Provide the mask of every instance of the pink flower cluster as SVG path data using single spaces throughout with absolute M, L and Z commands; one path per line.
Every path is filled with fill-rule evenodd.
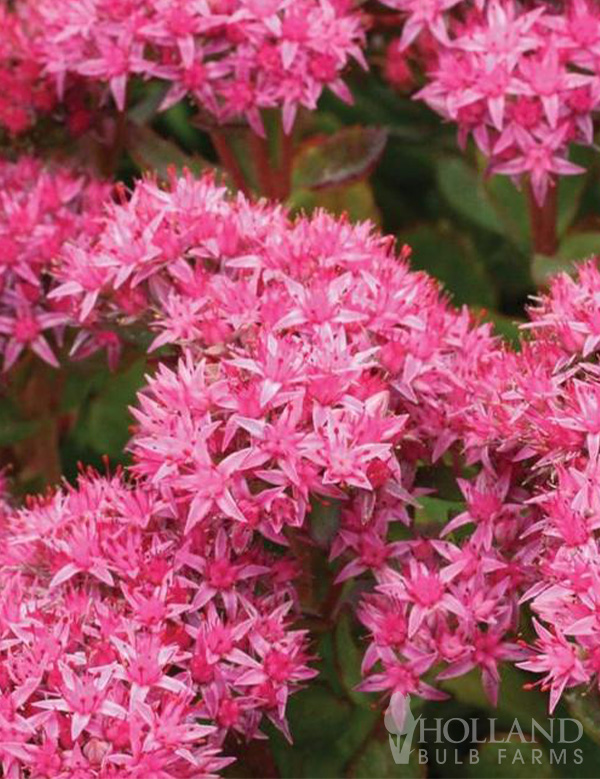
M 109 479 L 87 473 L 76 488 L 66 488 L 11 515 L 7 523 L 8 542 L 0 557 L 0 767 L 7 778 L 25 775 L 64 779 L 146 779 L 150 777 L 209 777 L 232 760 L 219 755 L 226 734 L 235 730 L 250 738 L 257 733 L 264 714 L 287 733 L 284 716 L 288 693 L 315 673 L 306 666 L 305 632 L 289 630 L 294 568 L 283 556 L 273 559 L 260 549 L 233 552 L 224 529 L 207 528 L 183 538 L 170 507 L 142 485 L 127 486 L 119 475 Z
M 46 114 L 52 110 L 56 102 L 56 94 L 52 81 L 42 76 L 42 66 L 37 60 L 37 55 L 29 30 L 32 13 L 30 7 L 19 5 L 17 11 L 11 10 L 3 3 L 0 7 L 0 126 L 12 136 L 19 135 L 32 127 L 38 114 Z
M 449 11 L 462 4 L 466 5 L 465 0 L 382 0 L 383 5 L 400 12 L 404 20 L 402 35 L 399 41 L 399 47 L 402 51 L 407 48 L 423 34 L 431 33 L 438 42 L 450 44 L 447 16 Z M 477 6 L 480 10 L 486 0 L 477 0 Z
M 457 0 L 414 2 L 402 0 L 393 4 L 408 15 L 400 45 L 406 47 L 424 30 L 437 40 L 437 63 L 429 68 L 428 84 L 415 95 L 446 119 L 458 124 L 461 146 L 471 135 L 485 156 L 489 158 L 490 172 L 505 174 L 517 179 L 526 174 L 538 203 L 543 204 L 549 187 L 553 187 L 556 176 L 582 173 L 583 169 L 568 160 L 568 150 L 573 143 L 589 146 L 593 145 L 593 117 L 600 103 L 600 10 L 597 4 L 586 0 L 570 0 L 557 9 L 546 3 L 530 9 L 515 0 L 488 0 L 473 8 Z
M 234 548 L 245 549 L 256 535 L 286 546 L 290 530 L 300 534 L 310 522 L 311 500 L 339 503 L 342 520 L 332 539 L 331 556 L 342 560 L 340 581 L 369 572 L 377 579 L 377 593 L 366 598 L 358 613 L 374 638 L 364 662 L 365 689 L 397 690 L 433 697 L 441 695 L 422 679 L 435 664 L 446 663 L 442 680 L 479 666 L 491 697 L 497 697 L 499 661 L 522 658 L 525 652 L 510 639 L 518 625 L 518 591 L 530 573 L 527 553 L 518 540 L 528 526 L 520 507 L 529 494 L 515 487 L 519 468 L 502 459 L 493 465 L 481 449 L 470 459 L 485 466 L 477 479 L 460 481 L 468 509 L 429 538 L 412 521 L 419 494 L 417 463 L 439 461 L 447 452 L 459 457 L 480 382 L 501 351 L 488 326 L 474 326 L 467 312 L 452 311 L 429 278 L 408 271 L 405 250 L 396 258 L 389 241 L 373 234 L 369 225 L 354 227 L 323 214 L 291 221 L 281 209 L 229 197 L 208 178 L 198 182 L 187 176 L 162 189 L 149 179 L 139 184 L 127 202 L 111 205 L 105 230 L 91 246 L 69 248 L 62 270 L 66 280 L 54 295 L 78 295 L 82 327 L 93 309 L 107 321 L 155 312 L 150 325 L 158 331 L 152 349 L 175 343 L 184 353 L 175 367 L 161 366 L 141 395 L 132 447 L 135 474 L 153 485 L 167 505 L 181 513 L 184 534 L 225 523 Z M 413 526 L 410 541 L 390 541 L 397 521 Z M 476 528 L 463 540 L 445 536 L 472 522 Z M 100 279 L 96 289 L 85 282 Z
M 600 270 L 596 259 L 580 266 L 577 277 L 558 276 L 530 313 L 530 338 L 523 340 L 519 351 L 484 342 L 479 354 L 463 356 L 459 381 L 464 396 L 442 394 L 459 446 L 452 451 L 454 463 L 480 470 L 475 477 L 457 479 L 466 508 L 448 521 L 417 513 L 413 516 L 413 537 L 399 538 L 387 528 L 402 510 L 395 504 L 377 503 L 368 524 L 360 506 L 347 505 L 331 554 L 352 550 L 354 557 L 340 575 L 341 580 L 368 569 L 376 576 L 376 593 L 366 596 L 358 615 L 373 637 L 364 659 L 365 690 L 386 690 L 439 698 L 439 691 L 428 686 L 433 668 L 442 681 L 479 666 L 484 687 L 493 701 L 497 698 L 498 662 L 509 659 L 525 670 L 542 674 L 541 687 L 550 691 L 550 711 L 554 710 L 566 688 L 600 686 L 600 652 L 598 616 L 600 565 L 598 482 L 600 475 L 600 376 L 596 359 L 600 346 Z M 538 639 L 529 647 L 513 638 L 518 635 L 519 607 L 525 602 L 532 608 Z
M 521 374 L 513 380 L 514 413 L 522 455 L 534 458 L 530 467 L 539 484 L 531 503 L 541 515 L 530 531 L 534 540 L 539 533 L 534 561 L 540 573 L 524 597 L 538 618 L 535 625 L 539 638 L 536 643 L 536 656 L 522 667 L 545 674 L 542 687 L 551 689 L 551 710 L 556 705 L 564 689 L 584 684 L 598 686 L 600 678 L 600 643 L 598 639 L 598 608 L 600 572 L 600 546 L 597 485 L 600 472 L 600 381 L 596 357 L 600 343 L 599 268 L 596 260 L 581 265 L 576 279 L 563 274 L 554 280 L 550 290 L 531 312 L 534 337 L 531 359 L 525 356 L 517 367 Z
M 42 0 L 35 4 L 41 18 L 39 46 L 46 72 L 53 75 L 61 91 L 66 75 L 75 73 L 86 78 L 107 83 L 119 110 L 125 109 L 128 83 L 133 76 L 160 78 L 171 85 L 162 104 L 164 108 L 188 96 L 219 122 L 237 121 L 244 116 L 257 133 L 264 134 L 260 109 L 282 108 L 286 131 L 291 129 L 299 105 L 313 110 L 324 87 L 328 87 L 348 101 L 351 97 L 340 75 L 352 58 L 365 65 L 361 49 L 363 37 L 360 16 L 352 10 L 349 0 L 224 0 L 194 2 L 175 0 L 144 0 L 137 2 L 110 0 L 92 0 L 86 3 L 69 0 Z
M 444 658 L 443 652 L 454 653 L 454 662 L 437 677 L 443 679 L 480 664 L 484 683 L 494 698 L 497 680 L 492 658 L 511 658 L 528 671 L 543 673 L 542 688 L 550 690 L 550 710 L 554 710 L 565 689 L 600 684 L 597 612 L 600 551 L 597 490 L 600 446 L 600 378 L 595 360 L 600 342 L 600 273 L 596 260 L 582 265 L 576 278 L 561 274 L 531 312 L 531 338 L 522 342 L 519 353 L 507 348 L 490 350 L 467 405 L 454 411 L 455 420 L 463 422 L 462 442 L 466 464 L 482 463 L 479 475 L 469 483 L 459 478 L 467 509 L 442 527 L 443 538 L 463 527 L 459 551 L 456 539 L 444 546 L 427 535 L 417 546 L 401 542 L 386 545 L 385 558 L 408 558 L 401 579 L 387 567 L 377 573 L 379 615 L 366 611 L 361 618 L 373 633 L 372 655 L 384 661 L 385 670 L 365 682 L 365 689 L 418 689 L 414 665 L 427 668 L 432 653 L 439 652 L 434 662 Z M 497 630 L 512 613 L 515 623 L 519 604 L 528 602 L 533 612 L 538 639 L 533 646 L 500 643 Z M 463 635 L 472 615 L 464 610 L 471 600 L 493 619 L 479 640 L 466 647 Z M 439 644 L 423 627 L 423 608 L 428 615 L 437 610 L 437 619 L 424 625 L 442 630 Z M 443 556 L 436 578 L 422 567 Z M 405 665 L 400 675 L 394 638 L 403 650 Z M 447 624 L 457 626 L 448 637 Z M 372 658 L 365 657 L 367 671 Z M 420 626 L 410 642 L 416 624 Z M 432 694 L 425 687 L 420 694 Z
M 576 278 L 561 274 L 531 312 L 530 338 L 522 342 L 520 351 L 494 346 L 475 360 L 473 373 L 460 380 L 470 391 L 461 403 L 450 402 L 449 416 L 460 431 L 459 439 L 465 466 L 480 468 L 476 478 L 458 478 L 466 509 L 446 522 L 416 513 L 413 537 L 399 539 L 387 529 L 399 506 L 376 505 L 369 525 L 362 522 L 359 509 L 347 509 L 332 552 L 351 549 L 355 557 L 340 574 L 341 580 L 370 568 L 377 581 L 375 594 L 366 596 L 358 614 L 373 638 L 364 658 L 363 671 L 368 674 L 362 689 L 416 694 L 433 699 L 441 695 L 422 674 L 436 670 L 436 679 L 444 681 L 479 666 L 484 686 L 493 702 L 498 695 L 498 661 L 511 660 L 527 671 L 543 674 L 540 685 L 550 692 L 550 711 L 554 710 L 566 688 L 600 686 L 600 644 L 597 637 L 600 566 L 598 482 L 600 475 L 600 376 L 596 362 L 600 341 L 600 271 L 596 259 L 581 266 Z M 530 647 L 516 640 L 520 605 L 530 604 L 538 637 Z
M 359 618 L 369 633 L 370 641 L 361 669 L 366 677 L 360 688 L 365 691 L 399 692 L 435 700 L 449 696 L 433 684 L 460 676 L 476 668 L 481 673 L 483 688 L 493 705 L 497 705 L 500 682 L 499 666 L 505 662 L 525 659 L 527 652 L 515 640 L 519 623 L 519 592 L 532 575 L 528 545 L 522 543 L 522 535 L 530 525 L 522 511 L 523 491 L 517 487 L 510 468 L 499 473 L 488 465 L 472 480 L 458 479 L 466 503 L 465 510 L 443 525 L 424 520 L 421 527 L 413 521 L 413 533 L 404 540 L 395 540 L 387 528 L 397 509 L 391 504 L 376 507 L 370 526 L 365 526 L 356 510 L 347 513 L 333 552 L 350 549 L 357 556 L 340 574 L 342 580 L 357 572 L 370 568 L 376 580 L 375 593 L 364 596 L 358 611 Z
M 137 475 L 151 479 L 167 501 L 188 508 L 188 532 L 208 517 L 225 515 L 235 522 L 282 542 L 284 525 L 302 526 L 311 492 L 341 500 L 348 490 L 365 494 L 382 485 L 396 498 L 408 495 L 393 449 L 406 435 L 415 437 L 414 458 L 420 457 L 419 439 L 424 438 L 438 459 L 460 435 L 447 410 L 448 402 L 465 402 L 460 382 L 494 341 L 487 326 L 474 329 L 467 311 L 455 312 L 441 299 L 434 281 L 407 269 L 405 248 L 397 259 L 388 240 L 375 234 L 369 224 L 354 226 L 321 213 L 291 221 L 282 209 L 229 196 L 208 177 L 198 181 L 189 176 L 173 180 L 165 190 L 149 179 L 138 184 L 128 202 L 108 206 L 106 228 L 95 242 L 67 247 L 60 272 L 65 280 L 51 295 L 79 298 L 80 326 L 99 315 L 105 322 L 141 319 L 158 332 L 150 349 L 176 344 L 185 353 L 174 370 L 163 366 L 149 382 L 136 415 L 139 425 L 132 445 Z M 257 479 L 272 486 L 269 493 L 250 489 Z M 400 409 L 390 405 L 392 396 L 404 399 Z
M 52 366 L 58 365 L 51 339 L 58 346 L 62 345 L 65 326 L 70 316 L 62 303 L 50 299 L 48 294 L 55 285 L 54 276 L 58 256 L 65 241 L 94 235 L 103 203 L 110 191 L 108 186 L 70 168 L 45 168 L 39 160 L 23 156 L 15 163 L 0 161 L 0 347 L 4 360 L 4 370 L 10 368 L 25 350 L 31 350 Z
M 532 337 L 515 353 L 466 312 L 452 309 L 431 279 L 408 269 L 406 247 L 397 255 L 390 239 L 322 213 L 291 220 L 282 208 L 230 195 L 211 178 L 186 175 L 162 185 L 146 178 L 118 202 L 108 202 L 100 230 L 64 245 L 52 296 L 78 325 L 77 349 L 96 348 L 99 328 L 119 339 L 128 328 L 152 331 L 162 362 L 138 398 L 130 486 L 96 477 L 6 519 L 13 542 L 4 558 L 5 576 L 19 571 L 25 602 L 40 597 L 57 625 L 86 616 L 85 644 L 106 643 L 111 657 L 97 667 L 86 649 L 66 639 L 52 684 L 45 675 L 21 705 L 33 699 L 46 714 L 26 714 L 38 728 L 32 746 L 58 739 L 60 718 L 67 715 L 72 743 L 54 749 L 61 761 L 100 755 L 97 771 L 116 765 L 130 771 L 157 748 L 153 722 L 171 720 L 168 685 L 181 684 L 177 724 L 183 733 L 196 716 L 217 730 L 205 733 L 208 754 L 175 754 L 167 745 L 158 760 L 179 760 L 171 775 L 184 777 L 192 760 L 216 759 L 211 751 L 231 728 L 253 737 L 266 713 L 286 734 L 285 709 L 288 694 L 311 677 L 306 636 L 289 625 L 297 599 L 290 583 L 298 570 L 297 549 L 316 542 L 328 548 L 341 582 L 358 577 L 375 584 L 358 605 L 358 615 L 369 634 L 362 689 L 443 697 L 439 683 L 478 668 L 490 699 L 497 700 L 500 664 L 509 660 L 543 675 L 553 709 L 565 688 L 597 681 L 597 482 L 600 445 L 600 379 L 592 358 L 600 345 L 599 272 L 594 262 L 582 267 L 578 281 L 561 276 L 532 312 Z M 79 683 L 101 685 L 113 713 L 75 711 L 65 696 Z M 460 488 L 462 509 L 434 499 L 427 473 L 432 465 Z M 142 685 L 127 675 L 141 652 L 166 658 L 152 684 Z M 538 616 L 539 643 L 530 648 L 518 639 L 520 604 L 526 600 Z M 105 721 L 121 717 L 124 709 L 131 721 L 128 744 L 120 747 L 107 736 Z M 24 626 L 0 644 L 10 656 L 29 649 Z M 24 761 L 37 751 L 17 747 L 4 759 Z M 313 510 L 321 501 L 331 506 L 330 527 Z M 108 642 L 101 624 L 106 609 L 112 614 Z M 10 676 L 10 694 L 20 699 L 18 680 Z M 85 603 L 73 617 L 70 597 Z M 148 645 L 137 647 L 133 634 L 147 636 Z

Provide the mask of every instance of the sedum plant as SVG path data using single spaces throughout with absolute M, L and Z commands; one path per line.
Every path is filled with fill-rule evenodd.
M 494 241 L 552 256 L 567 218 L 558 194 L 559 177 L 585 171 L 568 158 L 572 145 L 594 146 L 599 12 L 590 2 L 350 2 L 346 0 L 169 0 L 18 1 L 0 5 L 0 81 L 15 85 L 0 95 L 0 466 L 0 776 L 10 779 L 175 779 L 223 776 L 442 776 L 445 769 L 430 738 L 427 765 L 396 766 L 385 730 L 400 698 L 425 717 L 525 719 L 573 715 L 585 730 L 586 760 L 597 760 L 599 522 L 596 487 L 600 449 L 600 270 L 594 257 L 548 279 L 516 311 L 501 285 L 492 312 L 478 282 L 492 274 L 472 257 Z M 419 200 L 414 252 L 390 214 L 385 174 L 400 140 L 423 165 L 440 164 L 440 190 Z M 490 193 L 504 192 L 504 213 L 520 210 L 493 174 L 506 174 L 529 192 L 530 224 L 526 239 L 498 218 Z M 478 188 L 471 213 L 458 190 L 447 212 L 448 170 Z M 443 168 L 450 146 L 437 115 L 457 124 L 465 155 Z M 428 267 L 439 238 L 457 233 L 459 249 Z M 494 728 L 472 745 L 483 767 L 494 755 Z M 455 280 L 454 299 L 423 266 Z M 597 219 L 582 195 L 569 214 Z M 462 276 L 474 284 L 470 307 L 461 304 Z M 468 166 L 484 158 L 487 179 Z M 378 81 L 378 64 L 396 91 Z

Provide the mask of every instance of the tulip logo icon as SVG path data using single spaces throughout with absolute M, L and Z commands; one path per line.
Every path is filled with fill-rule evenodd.
M 385 715 L 385 726 L 389 733 L 389 742 L 395 764 L 404 765 L 409 764 L 413 736 L 417 723 L 421 717 L 414 718 L 410 708 L 410 697 L 396 692 L 391 698 L 390 703 Z M 401 736 L 405 737 L 401 746 Z

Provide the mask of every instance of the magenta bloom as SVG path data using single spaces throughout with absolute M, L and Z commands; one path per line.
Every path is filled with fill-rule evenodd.
M 273 592 L 267 585 L 284 558 L 275 561 L 255 546 L 240 555 L 229 551 L 230 572 L 223 565 L 223 539 L 198 535 L 185 541 L 156 493 L 143 487 L 127 485 L 118 477 L 108 479 L 89 474 L 81 478 L 76 488 L 67 488 L 31 505 L 28 509 L 10 512 L 3 524 L 10 542 L 0 557 L 0 681 L 3 695 L 0 719 L 0 765 L 7 776 L 44 767 L 45 776 L 66 777 L 75 763 L 89 777 L 129 776 L 210 777 L 232 760 L 221 755 L 221 744 L 231 728 L 249 737 L 256 735 L 264 715 L 287 734 L 285 715 L 288 696 L 316 673 L 309 668 L 305 632 L 289 629 L 294 594 L 289 577 Z M 208 585 L 220 599 L 200 595 Z
M 529 178 L 535 198 L 541 204 L 558 176 L 584 172 L 568 160 L 569 144 L 593 145 L 593 117 L 600 104 L 600 83 L 598 67 L 598 31 L 600 27 L 600 12 L 597 5 L 581 0 L 566 3 L 563 12 L 541 6 L 529 11 L 513 0 L 490 0 L 471 10 L 453 15 L 454 3 L 417 3 L 424 20 L 428 8 L 430 17 L 415 27 L 416 16 L 409 16 L 402 36 L 409 41 L 425 27 L 436 37 L 436 44 L 430 58 L 428 83 L 415 95 L 443 117 L 458 124 L 460 142 L 463 147 L 470 135 L 489 162 L 489 172 L 508 175 L 519 181 L 524 175 Z M 404 11 L 408 3 L 396 3 Z
M 237 619 L 245 606 L 238 589 L 268 574 L 263 562 L 240 558 L 263 538 L 286 547 L 288 533 L 310 530 L 311 500 L 340 503 L 341 523 L 331 539 L 331 559 L 341 558 L 338 580 L 374 576 L 382 622 L 372 620 L 366 604 L 358 612 L 374 635 L 365 657 L 365 690 L 398 690 L 436 698 L 444 695 L 421 677 L 440 662 L 451 676 L 478 666 L 491 697 L 498 695 L 498 662 L 523 656 L 509 639 L 517 624 L 519 583 L 527 578 L 526 560 L 513 542 L 529 525 L 519 514 L 526 494 L 515 489 L 510 468 L 495 471 L 475 438 L 466 409 L 487 365 L 503 356 L 487 326 L 476 327 L 466 312 L 452 312 L 430 280 L 407 269 L 405 248 L 397 258 L 368 225 L 353 226 L 322 214 L 291 221 L 281 209 L 229 195 L 209 178 L 196 181 L 188 175 L 160 188 L 151 180 L 140 182 L 127 202 L 111 205 L 98 240 L 69 247 L 62 268 L 63 282 L 53 294 L 78 299 L 82 328 L 99 315 L 107 323 L 126 314 L 133 327 L 148 322 L 157 334 L 151 348 L 175 349 L 180 359 L 171 367 L 161 366 L 138 397 L 132 471 L 151 486 L 189 544 L 214 533 L 214 551 L 184 549 L 178 558 L 200 577 L 191 603 L 195 609 L 223 609 L 229 619 Z M 447 530 L 474 524 L 468 545 L 424 539 L 415 529 L 409 542 L 387 540 L 393 522 L 410 524 L 422 490 L 414 485 L 415 461 L 424 458 L 434 462 L 462 437 L 487 470 L 473 482 L 461 482 L 469 512 L 454 519 Z M 272 688 L 273 675 L 289 682 L 305 678 L 296 649 L 272 655 L 263 647 L 261 659 L 234 654 L 244 672 L 244 688 L 254 686 L 278 708 L 283 700 Z M 239 730 L 249 726 L 249 700 L 210 695 L 205 702 L 209 715 Z M 219 679 L 218 655 L 202 630 L 191 673 L 210 684 Z M 210 632 L 229 648 L 233 633 L 217 620 Z M 130 306 L 131 299 L 146 301 L 143 307 Z M 235 630 L 248 631 L 244 620 Z
M 13 9 L 4 4 L 0 8 L 0 128 L 6 130 L 10 136 L 20 136 L 32 128 L 38 118 L 50 113 L 57 103 L 57 97 L 52 81 L 43 75 L 43 66 L 38 59 L 38 52 L 32 33 L 36 28 L 37 17 L 34 3 L 17 3 Z
M 85 241 L 95 233 L 103 202 L 109 195 L 109 185 L 92 179 L 88 174 L 67 168 L 46 168 L 34 158 L 23 157 L 16 163 L 0 162 L 0 186 L 2 190 L 0 201 L 0 340 L 4 360 L 3 367 L 6 371 L 15 364 L 23 352 L 30 350 L 50 365 L 57 367 L 56 346 L 62 346 L 65 326 L 71 319 L 68 305 L 59 304 L 51 297 L 58 254 L 66 241 L 80 238 Z
M 341 77 L 344 70 L 353 59 L 366 67 L 362 52 L 363 34 L 360 17 L 346 0 L 268 0 L 218 0 L 214 2 L 184 2 L 169 0 L 144 0 L 139 4 L 94 0 L 86 4 L 67 1 L 44 0 L 36 5 L 39 16 L 39 60 L 56 82 L 61 95 L 69 73 L 106 84 L 119 111 L 125 110 L 128 84 L 133 77 L 158 78 L 171 85 L 163 101 L 164 109 L 189 95 L 216 123 L 236 121 L 243 116 L 257 134 L 264 134 L 260 110 L 275 107 L 282 110 L 284 126 L 289 133 L 299 107 L 314 109 L 325 86 L 347 101 L 351 96 Z

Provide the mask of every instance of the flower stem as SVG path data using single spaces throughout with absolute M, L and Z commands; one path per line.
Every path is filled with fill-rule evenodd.
M 549 256 L 555 256 L 558 247 L 557 228 L 558 181 L 548 188 L 544 203 L 540 206 L 535 197 L 532 188 L 528 184 L 528 195 L 532 240 L 534 253 Z
M 48 367 L 36 360 L 32 360 L 27 367 L 31 369 L 19 394 L 19 403 L 24 419 L 36 423 L 36 431 L 33 436 L 14 445 L 14 455 L 19 471 L 19 477 L 24 482 L 40 477 L 46 485 L 57 484 L 61 477 L 61 463 L 59 447 L 59 427 L 57 415 L 64 376 L 61 372 Z
M 112 130 L 112 136 L 105 152 L 102 156 L 100 167 L 101 174 L 107 178 L 116 178 L 122 157 L 127 145 L 128 117 L 127 111 L 122 111 L 117 111 L 114 118 L 114 126 Z
M 277 196 L 280 201 L 285 202 L 291 193 L 294 146 L 294 139 L 293 128 L 287 135 L 285 132 L 281 123 L 280 130 L 280 167 L 276 177 L 277 189 Z
M 273 180 L 268 142 L 265 138 L 262 138 L 252 131 L 250 134 L 251 143 L 259 186 L 263 196 L 276 199 L 277 195 L 275 183 Z
M 222 165 L 229 174 L 236 188 L 246 195 L 250 193 L 241 167 L 235 155 L 223 130 L 219 129 L 213 129 L 210 133 L 211 139 Z

